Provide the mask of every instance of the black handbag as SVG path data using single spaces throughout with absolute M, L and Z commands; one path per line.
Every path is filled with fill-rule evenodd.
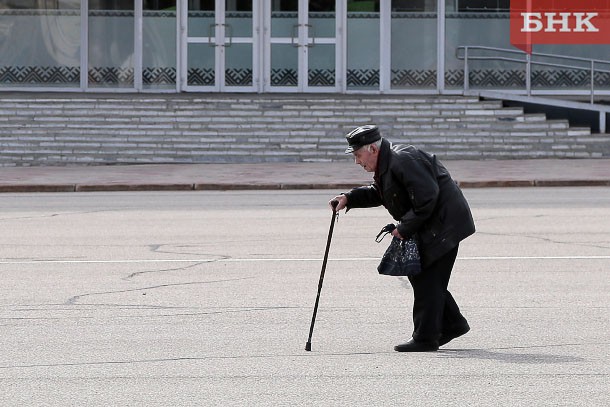
M 379 274 L 393 276 L 415 276 L 421 272 L 421 266 L 417 237 L 413 236 L 408 239 L 400 239 L 394 236 L 383 256 L 380 263 L 377 268 Z M 384 232 L 388 235 L 396 226 L 390 223 L 379 233 L 376 240 L 379 244 L 385 235 L 379 238 Z

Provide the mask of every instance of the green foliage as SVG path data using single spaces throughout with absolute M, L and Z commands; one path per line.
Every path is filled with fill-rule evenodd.
M 350 12 L 358 11 L 363 12 L 370 12 L 375 11 L 375 1 L 371 0 L 373 1 L 349 1 L 347 7 L 347 11 Z

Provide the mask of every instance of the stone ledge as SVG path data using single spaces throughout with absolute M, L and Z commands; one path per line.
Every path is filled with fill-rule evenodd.
M 74 192 L 85 192 L 108 191 L 178 191 L 193 190 L 194 188 L 193 184 L 171 183 L 166 184 L 148 183 L 136 184 L 114 183 L 109 183 L 107 184 L 79 184 L 75 185 Z
M 28 184 L 18 185 L 4 184 L 0 184 L 0 193 L 23 193 L 46 192 L 75 192 L 76 188 L 74 184 Z

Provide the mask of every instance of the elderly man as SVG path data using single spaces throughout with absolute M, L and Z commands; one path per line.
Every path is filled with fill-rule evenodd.
M 422 270 L 420 274 L 408 277 L 414 292 L 413 317 L 414 328 L 411 339 L 394 347 L 397 352 L 412 352 L 435 351 L 441 346 L 468 332 L 470 328 L 452 295 L 447 289 L 453 266 L 457 256 L 459 243 L 476 231 L 469 206 L 461 191 L 446 169 L 434 156 L 412 146 L 394 146 L 388 141 L 382 138 L 377 127 L 372 124 L 355 128 L 346 137 L 348 143 L 347 154 L 353 153 L 355 162 L 374 175 L 373 185 L 358 187 L 333 198 L 328 202 L 339 201 L 336 210 L 372 207 L 383 205 L 398 223 L 391 235 L 403 239 L 416 235 L 418 239 Z

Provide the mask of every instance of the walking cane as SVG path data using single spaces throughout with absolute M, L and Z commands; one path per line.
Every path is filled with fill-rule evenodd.
M 336 208 L 339 202 L 337 201 L 332 201 L 331 203 L 333 210 L 330 226 L 326 247 L 319 281 L 317 295 L 313 312 L 309 334 L 308 340 L 306 344 L 305 351 L 311 351 L 311 340 L 313 332 L 317 311 L 326 267 L 330 246 L 333 231 L 335 220 L 338 215 Z

